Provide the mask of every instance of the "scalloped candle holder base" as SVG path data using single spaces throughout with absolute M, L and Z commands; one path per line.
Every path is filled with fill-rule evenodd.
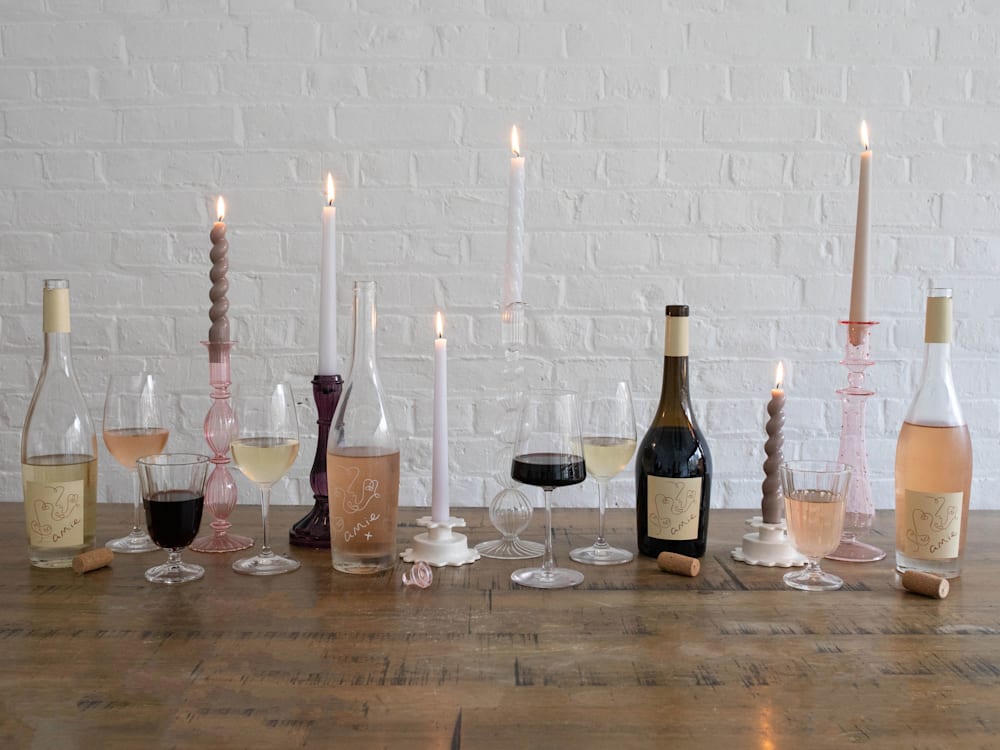
M 744 535 L 742 546 L 732 550 L 731 555 L 736 560 L 751 565 L 770 567 L 792 567 L 806 565 L 809 560 L 796 551 L 787 537 L 785 521 L 776 524 L 764 523 L 760 515 L 747 520 L 746 525 L 756 530 Z
M 442 522 L 434 521 L 427 515 L 416 520 L 418 525 L 427 527 L 428 531 L 416 535 L 413 540 L 413 547 L 405 549 L 400 555 L 403 560 L 410 563 L 422 561 L 434 567 L 459 566 L 480 560 L 480 552 L 468 547 L 468 541 L 465 535 L 453 532 L 453 527 L 462 527 L 466 525 L 464 519 L 451 517 Z

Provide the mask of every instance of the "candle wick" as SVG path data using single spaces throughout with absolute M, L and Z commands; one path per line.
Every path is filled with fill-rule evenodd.
M 519 158 L 520 156 L 520 155 L 519 151 L 515 150 L 513 150 L 513 153 L 515 158 Z

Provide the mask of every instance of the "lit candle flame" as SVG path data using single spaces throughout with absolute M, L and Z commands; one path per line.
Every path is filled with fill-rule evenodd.
M 866 151 L 869 150 L 869 135 L 867 123 L 863 120 L 860 127 L 861 136 L 861 140 Z
M 219 196 L 217 203 L 217 211 L 218 221 L 221 222 L 225 219 L 225 202 L 222 196 Z
M 782 386 L 784 377 L 784 371 L 783 362 L 779 361 L 776 370 L 775 380 L 776 382 L 775 389 L 780 390 Z
M 443 322 L 441 313 L 437 311 L 436 322 L 437 338 L 443 338 Z
M 335 200 L 335 193 L 334 184 L 331 173 L 328 173 L 326 182 L 326 186 L 328 201 L 328 205 L 333 205 Z
M 515 157 L 520 157 L 519 139 L 517 130 L 516 126 L 512 126 L 511 137 L 511 148 L 513 153 Z

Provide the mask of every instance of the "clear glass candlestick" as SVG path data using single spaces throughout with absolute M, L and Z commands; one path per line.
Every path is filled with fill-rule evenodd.
M 236 433 L 236 420 L 230 404 L 230 352 L 235 342 L 217 342 L 203 341 L 209 352 L 209 369 L 212 404 L 204 420 L 204 435 L 212 454 L 211 462 L 214 466 L 205 485 L 205 505 L 214 517 L 210 525 L 214 533 L 197 538 L 190 547 L 192 551 L 217 553 L 244 550 L 255 544 L 253 538 L 228 533 L 232 524 L 228 520 L 237 502 L 237 490 L 234 478 L 228 468 L 230 444 Z
M 501 337 L 506 350 L 503 374 L 504 387 L 499 399 L 504 411 L 494 433 L 498 444 L 494 453 L 493 472 L 495 478 L 502 488 L 493 498 L 490 505 L 490 519 L 502 538 L 480 543 L 475 548 L 482 556 L 498 559 L 527 559 L 542 556 L 545 550 L 544 544 L 520 539 L 519 534 L 528 527 L 533 513 L 532 504 L 511 477 L 510 471 L 522 398 L 523 368 L 520 354 L 526 338 L 525 303 L 513 302 L 505 307 L 501 314 Z
M 886 552 L 860 540 L 873 527 L 875 512 L 871 491 L 867 460 L 865 417 L 866 402 L 875 392 L 864 386 L 865 373 L 874 363 L 870 355 L 870 333 L 877 322 L 840 321 L 846 334 L 845 355 L 841 363 L 848 369 L 848 386 L 837 391 L 841 397 L 843 413 L 838 461 L 853 468 L 845 509 L 844 525 L 840 545 L 826 557 L 831 559 L 852 562 L 872 562 L 884 559 Z

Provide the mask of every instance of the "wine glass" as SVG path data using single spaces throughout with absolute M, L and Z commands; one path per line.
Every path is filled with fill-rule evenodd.
M 552 547 L 550 494 L 557 487 L 567 486 L 583 482 L 586 474 L 576 394 L 568 391 L 550 390 L 537 390 L 528 394 L 522 407 L 511 470 L 512 478 L 525 484 L 541 487 L 544 491 L 545 505 L 545 550 L 541 567 L 518 569 L 511 574 L 511 580 L 524 586 L 549 589 L 570 587 L 582 583 L 584 576 L 578 571 L 556 567 Z
M 136 459 L 148 530 L 156 545 L 168 550 L 168 562 L 148 569 L 145 574 L 146 580 L 156 583 L 174 584 L 200 579 L 204 574 L 204 568 L 198 565 L 182 562 L 181 551 L 193 541 L 199 529 L 204 505 L 204 487 L 210 461 L 207 455 L 178 453 L 146 456 Z
M 592 545 L 571 550 L 570 557 L 576 562 L 595 565 L 610 565 L 630 562 L 634 556 L 631 551 L 610 546 L 604 536 L 607 492 L 609 481 L 624 469 L 635 452 L 637 437 L 630 387 L 626 381 L 598 381 L 589 382 L 582 397 L 583 423 L 584 427 L 583 448 L 587 473 L 596 480 L 598 487 L 599 524 L 597 538 Z
M 785 502 L 785 512 L 788 535 L 793 547 L 808 559 L 808 567 L 785 574 L 783 581 L 790 587 L 808 591 L 837 590 L 843 585 L 843 579 L 820 570 L 819 560 L 835 549 L 840 542 L 844 521 L 846 499 L 851 477 L 851 467 L 844 464 L 812 461 L 794 461 L 782 464 L 779 470 Z
M 128 535 L 108 541 L 105 546 L 119 553 L 136 553 L 154 551 L 159 548 L 142 527 L 139 484 L 136 463 L 139 457 L 162 453 L 170 435 L 163 417 L 157 384 L 152 374 L 145 372 L 139 375 L 114 375 L 110 378 L 105 401 L 103 423 L 103 438 L 110 455 L 131 473 L 133 488 L 133 507 L 132 528 Z
M 271 487 L 285 475 L 294 462 L 300 448 L 294 399 L 290 385 L 280 382 L 257 390 L 241 390 L 235 398 L 238 433 L 231 444 L 232 458 L 238 469 L 260 489 L 263 527 L 262 548 L 257 555 L 237 560 L 232 567 L 236 572 L 251 575 L 273 575 L 295 571 L 301 563 L 288 557 L 275 554 L 269 545 L 269 504 Z

